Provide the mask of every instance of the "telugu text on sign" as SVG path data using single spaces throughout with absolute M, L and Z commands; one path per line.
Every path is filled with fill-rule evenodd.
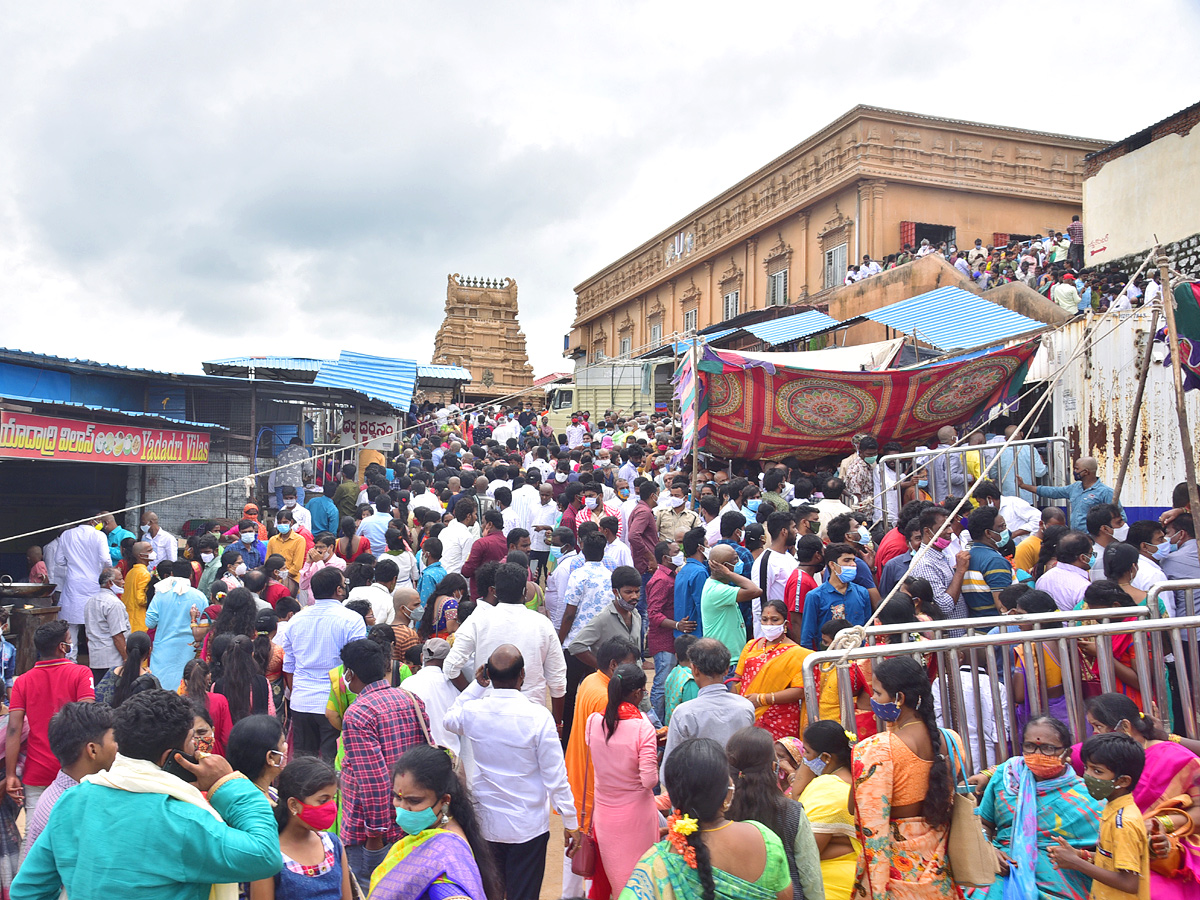
M 209 433 L 83 422 L 79 420 L 0 411 L 0 458 L 60 460 L 133 465 L 166 464 L 201 464 L 209 462 L 210 437 Z

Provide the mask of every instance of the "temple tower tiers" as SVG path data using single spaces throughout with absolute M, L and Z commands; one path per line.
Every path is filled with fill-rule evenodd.
M 471 372 L 472 380 L 462 391 L 468 401 L 500 397 L 533 386 L 532 368 L 528 362 L 526 340 L 518 321 L 518 290 L 515 280 L 460 276 L 456 273 L 448 276 L 445 318 L 435 338 L 433 364 L 462 366 Z

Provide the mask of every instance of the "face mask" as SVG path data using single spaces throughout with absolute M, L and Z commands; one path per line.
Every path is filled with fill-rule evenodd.
M 624 499 L 628 499 L 630 495 L 629 490 L 619 490 L 617 493 L 620 498 Z
M 867 456 L 863 458 L 864 463 L 869 465 L 873 465 L 877 462 L 878 456 Z
M 752 513 L 757 513 L 761 503 L 761 499 L 753 499 L 746 502 L 746 508 Z
M 780 639 L 784 632 L 785 628 L 784 624 L 768 625 L 763 624 L 761 628 L 764 638 L 769 642 L 773 642 Z
M 814 776 L 821 776 L 824 772 L 826 768 L 826 762 L 819 757 L 812 760 L 802 757 L 800 762 L 809 768 L 813 772 Z
M 240 562 L 235 568 L 234 573 L 239 577 L 245 574 L 247 570 L 247 566 L 244 562 Z
M 940 551 L 949 546 L 951 538 L 943 536 L 933 541 L 932 544 L 933 548 Z
M 928 487 L 929 483 L 927 479 L 923 479 L 918 481 L 918 486 L 923 489 Z
M 876 716 L 883 721 L 888 722 L 894 722 L 899 718 L 902 709 L 901 705 L 893 701 L 886 703 L 879 703 L 873 698 L 870 699 L 871 707 Z
M 411 810 L 395 807 L 394 815 L 398 826 L 408 835 L 418 834 L 432 827 L 437 823 L 439 816 L 431 807 L 420 810 Z
M 287 523 L 277 523 L 277 528 L 278 532 L 282 535 L 287 535 L 291 530 L 291 525 Z
M 1075 480 L 1080 481 L 1084 480 L 1086 473 L 1074 472 L 1074 476 Z
M 1103 801 L 1108 800 L 1116 789 L 1115 781 L 1103 779 L 1084 773 L 1083 780 L 1089 793 L 1094 799 Z
M 566 473 L 559 472 L 555 474 L 555 478 L 556 482 L 561 483 L 566 482 L 568 477 Z
M 853 565 L 839 567 L 837 573 L 839 577 L 844 584 L 849 584 L 855 580 L 857 573 L 857 567 Z
M 561 559 L 563 552 L 562 548 L 557 546 L 552 546 L 549 551 L 549 558 L 552 559 L 557 560 Z
M 1164 540 L 1156 546 L 1156 550 L 1154 554 L 1154 559 L 1161 561 L 1170 553 L 1171 547 L 1171 542 L 1168 540 Z
M 201 557 L 202 561 L 206 564 L 210 562 L 214 559 L 214 554 L 205 552 L 201 552 Z
M 214 746 L 214 738 L 212 735 L 203 737 L 194 737 L 194 744 L 195 750 L 207 753 L 212 753 Z
M 1099 555 L 1094 549 L 1089 559 L 1088 566 L 1089 569 L 1096 567 L 1099 561 Z
M 245 532 L 240 535 L 240 538 L 243 543 L 249 544 L 254 541 L 256 536 L 254 532 Z
M 142 525 L 141 527 L 141 531 L 144 535 L 145 534 L 149 533 L 150 529 L 150 525 Z
M 997 546 L 1004 546 L 1009 543 L 1011 535 L 1010 534 L 1010 530 L 1007 528 L 1000 532 L 996 540 Z
M 871 542 L 871 536 L 869 530 L 864 526 L 860 526 L 858 530 L 858 534 L 860 538 L 860 543 L 865 546 L 867 544 Z
M 111 584 L 109 587 L 112 593 L 119 596 L 123 594 L 124 589 L 122 585 Z
M 157 561 L 157 554 L 152 552 L 148 555 L 146 563 L 145 563 L 147 567 L 153 567 Z
M 1039 754 L 1025 754 L 1023 758 L 1027 766 L 1034 775 L 1043 778 L 1053 778 L 1062 773 L 1065 768 L 1065 764 L 1061 758 Z
M 680 552 L 671 557 L 670 560 L 673 565 L 678 568 L 685 564 L 686 558 L 684 554 Z
M 684 505 L 685 501 L 685 498 L 679 497 L 672 495 L 668 501 L 669 505 L 673 508 L 678 508 Z
M 297 501 L 294 499 L 285 499 L 284 504 L 285 508 L 292 508 L 296 506 Z
M 613 595 L 617 606 L 621 609 L 627 612 L 631 611 L 637 607 L 637 603 L 636 599 L 633 603 L 627 603 L 623 598 L 618 595 Z
M 332 825 L 337 816 L 337 804 L 335 800 L 331 800 L 326 803 L 316 806 L 312 806 L 301 803 L 301 809 L 297 816 L 304 824 L 316 831 L 324 831 Z
M 1113 530 L 1113 536 L 1115 540 L 1123 542 L 1127 539 L 1129 530 L 1129 525 L 1126 523 L 1121 526 Z
M 584 499 L 585 508 L 589 510 L 594 510 L 597 505 L 597 499 L 594 497 L 588 497 Z

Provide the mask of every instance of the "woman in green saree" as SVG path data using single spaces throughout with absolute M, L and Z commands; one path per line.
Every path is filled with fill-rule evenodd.
M 682 742 L 668 758 L 663 775 L 673 811 L 669 819 L 669 838 L 653 846 L 638 863 L 618 900 L 792 900 L 793 893 L 786 854 L 779 838 L 766 826 L 754 821 L 738 822 L 726 820 L 725 813 L 731 804 L 733 793 L 726 750 L 712 739 L 698 738 Z

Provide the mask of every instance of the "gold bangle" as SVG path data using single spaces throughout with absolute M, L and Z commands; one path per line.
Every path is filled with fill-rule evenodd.
M 1173 821 L 1169 815 L 1163 814 L 1155 817 L 1162 827 L 1165 833 L 1169 834 L 1175 831 L 1176 827 Z
M 775 692 L 771 692 L 770 697 L 769 704 L 767 705 L 775 705 Z
M 1168 741 L 1176 743 L 1181 743 L 1182 737 L 1177 734 L 1172 733 L 1168 735 Z

